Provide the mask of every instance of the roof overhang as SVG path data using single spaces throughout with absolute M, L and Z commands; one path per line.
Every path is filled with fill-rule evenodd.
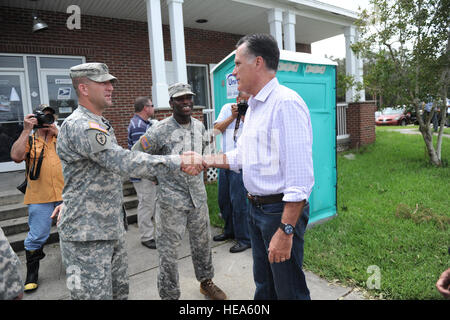
M 344 33 L 344 28 L 353 24 L 357 17 L 355 12 L 313 0 L 183 0 L 183 18 L 185 27 L 230 33 L 241 35 L 253 33 L 269 33 L 269 27 L 267 13 L 268 9 L 277 8 L 295 13 L 296 17 L 296 42 L 308 44 Z M 71 5 L 78 5 L 81 10 L 81 20 L 84 15 L 97 16 L 145 22 L 147 18 L 146 11 L 146 1 L 142 0 L 48 0 L 33 1 L 29 0 L 1 0 L 0 5 L 5 6 L 66 13 L 68 17 L 67 8 Z M 161 15 L 163 24 L 169 25 L 169 15 L 167 1 L 161 1 Z M 197 23 L 197 19 L 205 19 L 209 21 L 202 24 Z

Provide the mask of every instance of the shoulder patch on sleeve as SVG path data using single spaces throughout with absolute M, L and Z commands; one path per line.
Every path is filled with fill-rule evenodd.
M 142 147 L 144 150 L 145 151 L 150 148 L 150 144 L 146 136 L 144 134 L 140 139 L 140 143 Z
M 108 132 L 106 128 L 96 122 L 92 121 L 90 121 L 88 122 L 89 126 L 89 129 L 93 129 L 98 130 L 107 134 Z
M 96 153 L 106 149 L 111 149 L 112 145 L 111 141 L 111 137 L 106 133 L 100 130 L 87 130 L 88 139 L 90 144 L 92 153 Z

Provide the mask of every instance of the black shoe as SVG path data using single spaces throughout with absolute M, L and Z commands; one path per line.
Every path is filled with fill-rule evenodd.
M 249 244 L 244 244 L 237 242 L 235 245 L 231 247 L 229 251 L 232 253 L 236 253 L 244 251 L 247 249 L 251 248 L 251 245 Z
M 32 251 L 25 250 L 26 254 L 26 258 L 27 272 L 26 278 L 24 286 L 24 292 L 27 293 L 34 291 L 38 288 L 38 275 L 40 262 L 38 262 L 46 256 L 41 247 L 40 249 Z
M 154 239 L 151 240 L 145 241 L 140 242 L 143 243 L 141 244 L 151 249 L 156 249 L 156 243 Z
M 232 235 L 227 235 L 224 233 L 222 234 L 220 234 L 213 237 L 213 240 L 216 241 L 223 241 L 228 239 L 232 239 L 235 237 Z

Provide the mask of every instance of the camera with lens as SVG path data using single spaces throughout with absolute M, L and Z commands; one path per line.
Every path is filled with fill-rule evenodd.
M 53 114 L 47 113 L 47 114 L 39 110 L 34 113 L 34 116 L 37 120 L 38 124 L 33 127 L 36 129 L 43 128 L 48 127 L 43 125 L 50 125 L 54 123 L 55 119 Z
M 245 116 L 245 114 L 248 108 L 248 103 L 246 101 L 242 101 L 237 104 L 238 110 L 238 117 Z

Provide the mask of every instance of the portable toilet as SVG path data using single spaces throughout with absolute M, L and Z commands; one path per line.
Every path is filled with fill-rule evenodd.
M 332 60 L 304 53 L 281 50 L 279 67 L 276 75 L 280 84 L 287 86 L 297 92 L 303 99 L 309 108 L 313 132 L 313 160 L 315 183 L 310 198 L 310 214 L 309 225 L 327 220 L 337 215 L 337 181 L 336 158 L 336 81 L 337 63 Z M 236 80 L 232 73 L 234 66 L 235 50 L 211 70 L 213 82 L 213 101 L 216 119 L 223 105 L 236 102 L 237 86 Z M 221 145 L 219 134 L 216 143 L 217 147 Z

